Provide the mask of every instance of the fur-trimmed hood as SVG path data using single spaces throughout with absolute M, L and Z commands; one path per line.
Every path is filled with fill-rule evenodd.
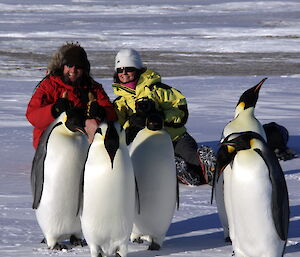
M 67 43 L 63 45 L 58 49 L 58 50 L 54 52 L 51 59 L 48 64 L 48 74 L 56 76 L 58 75 L 62 75 L 63 65 L 67 64 L 76 65 L 77 65 L 83 68 L 88 75 L 90 72 L 90 63 L 88 60 L 87 55 L 84 49 L 77 43 Z

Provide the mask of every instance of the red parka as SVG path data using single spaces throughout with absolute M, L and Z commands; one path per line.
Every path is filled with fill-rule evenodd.
M 81 87 L 81 89 L 64 83 L 59 76 L 48 76 L 40 82 L 33 95 L 27 107 L 26 116 L 29 122 L 34 126 L 33 135 L 33 144 L 34 148 L 37 148 L 40 137 L 43 132 L 55 118 L 52 116 L 51 112 L 52 106 L 56 103 L 57 99 L 62 97 L 64 92 L 68 91 L 67 92 L 68 99 L 73 107 L 86 107 L 88 101 L 86 92 L 92 92 L 98 103 L 100 105 L 104 107 L 106 112 L 106 116 L 105 119 L 109 121 L 117 119 L 114 109 L 113 105 L 110 101 L 109 98 L 102 87 L 103 86 L 92 79 L 92 84 L 90 87 L 86 86 Z

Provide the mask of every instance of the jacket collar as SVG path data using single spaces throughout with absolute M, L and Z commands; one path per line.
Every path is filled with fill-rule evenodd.
M 139 79 L 135 90 L 127 87 L 118 83 L 114 83 L 112 84 L 113 90 L 116 95 L 124 96 L 135 95 L 139 95 L 139 92 L 144 90 L 146 88 L 144 87 L 149 87 L 149 86 L 158 82 L 161 82 L 161 76 L 157 73 L 154 71 L 150 69 L 148 69 L 143 73 L 142 73 Z

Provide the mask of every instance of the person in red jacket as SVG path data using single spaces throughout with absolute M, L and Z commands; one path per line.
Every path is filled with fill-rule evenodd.
M 63 112 L 75 107 L 83 108 L 87 115 L 86 125 L 98 123 L 104 120 L 112 121 L 117 119 L 113 105 L 103 88 L 101 84 L 97 83 L 90 75 L 90 64 L 85 51 L 78 43 L 66 43 L 59 48 L 53 55 L 48 65 L 47 75 L 37 86 L 28 105 L 26 113 L 26 117 L 33 126 L 33 147 L 37 148 L 40 137 L 45 129 Z

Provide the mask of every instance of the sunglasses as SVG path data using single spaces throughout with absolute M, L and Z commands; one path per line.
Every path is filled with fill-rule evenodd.
M 64 64 L 69 68 L 75 67 L 75 69 L 83 69 L 83 67 L 79 65 L 75 64 Z
M 123 73 L 125 70 L 125 73 L 131 72 L 135 72 L 137 69 L 134 67 L 124 67 L 122 68 L 118 68 L 116 69 L 117 73 Z

